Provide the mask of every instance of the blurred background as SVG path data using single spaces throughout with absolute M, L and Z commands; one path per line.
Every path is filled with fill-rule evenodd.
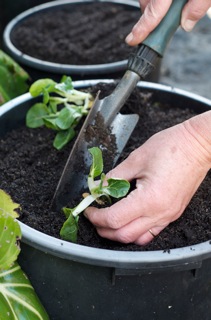
M 211 79 L 210 81 L 211 73 L 211 8 L 205 17 L 198 22 L 193 31 L 189 33 L 187 33 L 180 29 L 177 31 L 167 49 L 162 62 L 160 73 L 160 78 L 159 82 L 165 84 L 170 85 L 196 93 L 208 98 L 211 98 Z M 34 6 L 49 1 L 37 0 L 0 0 L 0 32 L 1 36 L 5 26 L 11 19 L 21 12 Z M 0 49 L 2 46 L 2 37 L 1 37 L 0 44 Z M 138 0 L 130 0 L 134 1 L 138 2 Z
M 160 82 L 164 83 L 196 93 L 208 98 L 211 98 L 211 8 L 205 17 L 198 22 L 192 32 L 188 33 L 180 29 L 178 29 L 166 51 L 162 64 L 161 71 Z

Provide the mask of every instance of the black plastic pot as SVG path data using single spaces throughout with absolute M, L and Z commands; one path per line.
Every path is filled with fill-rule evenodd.
M 33 80 L 44 77 L 50 77 L 59 80 L 62 75 L 70 75 L 75 80 L 106 78 L 118 78 L 123 75 L 127 65 L 127 60 L 123 60 L 104 64 L 82 65 L 63 64 L 41 60 L 23 53 L 12 43 L 12 35 L 15 28 L 28 18 L 36 14 L 54 10 L 58 10 L 62 9 L 69 10 L 74 10 L 75 7 L 86 4 L 88 6 L 92 5 L 93 2 L 114 3 L 116 5 L 124 5 L 128 10 L 128 15 L 132 9 L 140 11 L 139 3 L 132 0 L 86 0 L 62 1 L 58 1 L 54 1 L 34 7 L 20 14 L 10 21 L 6 27 L 3 34 L 3 44 L 5 51 L 9 54 L 20 64 L 26 69 L 31 76 Z M 160 64 L 159 62 L 155 71 L 145 80 L 156 82 L 159 80 Z
M 48 312 L 51 320 L 77 319 L 84 320 L 115 320 L 119 319 L 130 320 L 162 320 L 166 319 L 177 320 L 210 320 L 211 312 L 211 242 L 209 241 L 196 245 L 167 251 L 136 252 L 116 251 L 92 248 L 66 242 L 44 234 L 20 223 L 23 235 L 22 250 L 19 261 L 22 267 L 28 275 L 40 298 Z M 170 104 L 174 107 L 187 107 L 192 108 L 198 113 L 210 110 L 211 100 L 177 89 L 167 86 L 143 82 L 138 85 L 143 92 L 153 92 L 152 101 Z M 25 94 L 4 105 L 0 110 L 0 135 L 24 122 L 26 110 L 32 105 L 32 99 L 29 94 Z M 96 80 L 76 82 L 75 86 L 81 88 L 96 84 Z
M 29 9 L 34 6 L 37 5 L 47 2 L 47 0 L 15 0 L 17 1 L 9 0 L 1 0 L 1 4 L 0 19 L 2 26 L 4 26 L 12 19 L 17 15 L 23 11 Z
M 17 1 L 9 0 L 1 0 L 0 19 L 0 48 L 2 48 L 2 39 L 3 31 L 5 27 L 9 22 L 12 19 L 25 10 L 29 9 L 34 6 L 37 5 L 42 4 L 46 2 L 48 2 L 48 0 L 15 0 Z

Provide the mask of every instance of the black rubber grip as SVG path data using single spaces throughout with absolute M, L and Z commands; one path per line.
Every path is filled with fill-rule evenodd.
M 129 56 L 127 69 L 132 71 L 136 73 L 140 76 L 141 79 L 143 79 L 154 70 L 155 67 L 157 62 L 160 57 L 160 55 L 152 49 L 147 46 L 143 44 L 140 44 L 137 49 Z

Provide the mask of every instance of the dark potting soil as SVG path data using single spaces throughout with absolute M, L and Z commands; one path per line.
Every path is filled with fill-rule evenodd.
M 75 65 L 88 65 L 110 63 L 127 59 L 132 48 L 125 44 L 124 39 L 140 16 L 140 12 L 139 8 L 109 3 L 99 3 L 95 2 L 66 7 L 64 9 L 54 9 L 36 14 L 27 18 L 15 28 L 11 35 L 12 41 L 19 50 L 28 55 L 46 61 Z
M 21 204 L 21 211 L 20 220 L 26 224 L 40 231 L 55 237 L 59 238 L 59 231 L 65 219 L 63 213 L 59 212 L 53 212 L 50 208 L 51 201 L 73 142 L 72 142 L 61 151 L 55 150 L 52 145 L 52 141 L 54 137 L 54 133 L 45 128 L 35 129 L 29 129 L 23 126 L 6 134 L 0 141 L 0 187 L 10 194 L 14 201 Z M 211 239 L 211 193 L 210 188 L 211 176 L 208 172 L 208 174 L 183 214 L 179 219 L 171 224 L 164 230 L 149 244 L 142 247 L 131 244 L 125 245 L 107 240 L 99 237 L 94 228 L 86 218 L 81 214 L 79 224 L 78 243 L 82 245 L 117 250 L 137 250 L 141 251 L 150 250 L 168 250 L 172 248 L 177 248 L 195 244 Z M 125 150 L 122 155 L 122 160 L 133 150 L 146 141 L 150 136 L 159 131 L 183 121 L 194 115 L 194 112 L 188 109 L 171 108 L 171 106 L 151 103 L 151 93 L 144 94 L 137 88 L 132 94 L 125 105 L 122 111 L 128 113 L 136 113 L 140 114 L 140 119 L 137 126 L 132 135 Z M 100 84 L 93 89 L 95 94 L 99 88 L 107 96 L 111 91 L 113 86 L 106 84 Z M 109 160 L 105 153 L 104 161 L 107 167 L 109 167 Z

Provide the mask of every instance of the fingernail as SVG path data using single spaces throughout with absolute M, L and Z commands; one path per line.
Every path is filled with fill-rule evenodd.
M 133 34 L 131 33 L 126 37 L 125 41 L 128 43 L 130 43 L 133 39 Z
M 184 21 L 183 25 L 183 29 L 187 32 L 193 31 L 192 30 L 194 27 L 196 23 L 195 21 L 191 20 L 188 20 Z

